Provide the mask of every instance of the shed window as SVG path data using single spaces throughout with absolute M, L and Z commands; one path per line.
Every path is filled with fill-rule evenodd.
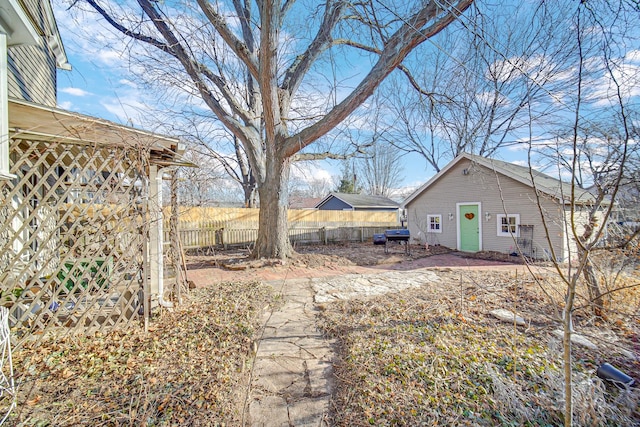
M 428 227 L 427 232 L 432 233 L 441 233 L 442 231 L 441 225 L 442 223 L 442 215 L 427 215 L 427 219 Z
M 511 214 L 507 215 L 503 214 L 497 214 L 497 236 L 512 237 L 510 236 L 519 237 L 519 230 L 520 218 L 519 214 Z

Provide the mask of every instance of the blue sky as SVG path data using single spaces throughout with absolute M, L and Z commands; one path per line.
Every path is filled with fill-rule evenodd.
M 106 30 L 103 26 L 96 22 L 65 10 L 66 5 L 54 1 L 54 7 L 61 35 L 69 61 L 73 68 L 72 72 L 58 70 L 58 104 L 62 108 L 106 119 L 122 124 L 139 127 L 144 126 L 144 116 L 149 113 L 148 105 L 158 105 L 152 93 L 139 85 L 133 78 L 124 53 L 136 47 L 118 35 Z M 417 154 L 402 157 L 404 173 L 402 185 L 406 187 L 417 187 L 430 178 L 434 173 Z M 308 173 L 305 177 L 321 177 L 328 179 L 341 175 L 341 163 L 324 161 L 305 166 Z M 628 46 L 627 74 L 640 75 L 640 47 Z M 503 150 L 500 154 L 501 159 L 524 164 L 526 160 L 526 153 L 519 149 Z M 608 89 L 605 81 L 595 83 L 594 93 Z M 640 86 L 634 81 L 635 89 L 630 90 L 637 99 Z M 91 34 L 92 40 L 87 40 L 85 34 Z M 73 20 L 74 15 L 78 17 L 79 21 Z M 299 179 L 306 179 L 303 174 Z

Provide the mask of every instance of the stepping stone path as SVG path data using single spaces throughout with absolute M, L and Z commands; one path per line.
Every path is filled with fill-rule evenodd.
M 394 271 L 368 275 L 350 274 L 330 279 L 296 279 L 270 283 L 276 290 L 281 289 L 284 305 L 265 315 L 264 332 L 258 343 L 253 367 L 251 387 L 248 397 L 248 413 L 244 417 L 246 426 L 259 427 L 308 427 L 328 426 L 331 392 L 333 388 L 332 362 L 334 341 L 326 339 L 316 328 L 315 322 L 317 313 L 316 304 L 335 300 L 378 295 L 410 288 L 416 288 L 439 279 L 435 272 L 422 270 L 409 272 Z

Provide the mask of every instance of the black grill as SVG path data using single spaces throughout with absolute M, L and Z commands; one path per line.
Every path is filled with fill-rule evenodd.
M 410 233 L 408 229 L 396 229 L 392 230 L 386 230 L 384 234 L 386 239 L 385 244 L 385 253 L 388 253 L 389 249 L 388 248 L 389 243 L 393 242 L 397 242 L 399 244 L 404 244 L 404 248 L 405 254 L 409 255 L 409 245 Z

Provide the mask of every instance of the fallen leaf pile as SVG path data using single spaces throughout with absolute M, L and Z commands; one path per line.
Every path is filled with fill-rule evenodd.
M 260 326 L 259 321 L 262 310 L 273 301 L 271 287 L 255 283 L 225 283 L 206 289 L 192 290 L 172 312 L 164 312 L 151 320 L 149 333 L 144 332 L 142 325 L 132 325 L 128 330 L 82 337 L 53 337 L 33 347 L 26 346 L 14 353 L 13 361 L 19 389 L 17 406 L 9 418 L 8 425 L 29 426 L 95 426 L 142 425 L 151 426 L 180 425 L 207 426 L 240 424 L 243 396 L 246 391 L 251 357 L 251 343 Z

